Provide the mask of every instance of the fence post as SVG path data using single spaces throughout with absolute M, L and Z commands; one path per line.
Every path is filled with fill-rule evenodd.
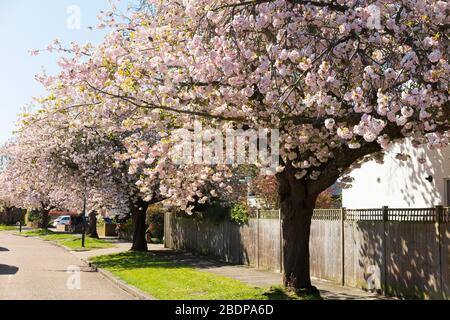
M 444 207 L 441 205 L 437 205 L 435 206 L 436 218 L 435 227 L 438 244 L 439 256 L 439 283 L 441 294 L 441 298 L 444 298 L 443 277 L 442 270 L 443 272 L 442 263 L 442 250 L 441 229 L 441 223 L 443 220 Z
M 163 234 L 164 240 L 164 247 L 167 248 L 167 230 L 168 224 L 167 222 L 168 212 L 165 212 L 164 215 L 164 236 Z
M 257 212 L 257 221 L 256 243 L 256 268 L 259 269 L 259 264 L 260 256 L 259 252 L 260 242 L 260 210 L 258 207 Z
M 341 283 L 344 287 L 345 285 L 345 211 L 346 208 L 341 208 L 341 274 L 342 272 Z
M 344 207 L 342 208 L 341 209 L 340 215 L 341 227 L 341 271 L 342 275 L 341 278 L 341 282 L 342 286 L 345 286 L 345 226 L 346 212 L 346 208 Z
M 387 251 L 387 228 L 386 226 L 389 219 L 389 207 L 387 206 L 383 206 L 382 209 L 383 229 L 383 286 L 382 291 L 384 295 L 387 295 L 387 258 L 388 260 Z
M 283 252 L 284 248 L 283 237 L 282 216 L 281 209 L 279 209 L 279 220 L 280 238 L 280 273 L 283 273 L 284 269 L 284 256 Z

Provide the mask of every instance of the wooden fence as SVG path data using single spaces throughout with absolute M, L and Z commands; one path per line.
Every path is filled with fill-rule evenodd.
M 231 222 L 227 222 L 213 223 L 209 221 L 200 221 L 190 218 L 186 218 L 167 213 L 165 216 L 165 246 L 172 249 L 190 251 L 196 252 L 204 255 L 213 256 L 230 263 L 248 265 L 265 270 L 282 271 L 281 223 L 280 219 L 279 210 L 275 211 L 258 211 L 257 217 L 249 219 L 248 224 L 241 226 Z
M 311 275 L 315 278 L 335 282 L 343 285 L 381 292 L 387 295 L 409 298 L 440 299 L 450 299 L 450 208 L 438 207 L 434 208 L 416 209 L 393 209 L 389 208 L 352 210 L 340 209 L 315 210 L 311 230 Z M 282 250 L 281 221 L 278 211 L 259 211 L 256 217 L 251 219 L 247 225 L 239 226 L 230 222 L 223 222 L 215 224 L 167 214 L 165 218 L 165 245 L 169 248 L 196 252 L 202 254 L 216 257 L 227 262 L 248 265 L 261 269 L 282 272 Z

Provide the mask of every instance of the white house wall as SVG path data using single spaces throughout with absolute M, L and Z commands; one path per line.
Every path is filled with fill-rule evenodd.
M 424 208 L 441 204 L 447 205 L 446 179 L 450 179 L 450 148 L 439 150 L 430 150 L 426 147 L 415 148 L 408 142 L 395 145 L 385 156 L 385 164 L 379 164 L 374 161 L 367 162 L 360 168 L 353 171 L 351 175 L 354 179 L 352 188 L 343 190 L 343 206 L 347 208 L 378 208 L 386 205 L 395 208 Z M 409 155 L 410 159 L 406 162 L 395 159 L 397 153 L 404 153 Z M 419 157 L 426 159 L 426 163 L 422 164 L 418 161 Z M 427 176 L 433 176 L 433 183 L 426 180 Z

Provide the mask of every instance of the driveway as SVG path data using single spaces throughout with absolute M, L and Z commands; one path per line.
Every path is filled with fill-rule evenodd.
M 84 262 L 65 250 L 51 243 L 35 238 L 27 238 L 15 235 L 14 232 L 0 232 L 0 300 L 130 300 L 134 298 L 98 273 L 91 271 Z

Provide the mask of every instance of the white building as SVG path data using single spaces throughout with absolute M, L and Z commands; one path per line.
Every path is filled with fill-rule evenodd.
M 371 161 L 363 164 L 361 168 L 354 169 L 350 175 L 355 179 L 350 189 L 343 190 L 343 206 L 350 209 L 379 208 L 383 206 L 388 206 L 392 208 L 428 208 L 437 205 L 450 206 L 450 148 L 439 150 L 430 150 L 425 146 L 421 148 L 413 148 L 409 141 L 395 145 L 384 155 L 385 163 L 381 164 Z M 401 161 L 395 158 L 400 153 L 408 155 L 408 161 Z

